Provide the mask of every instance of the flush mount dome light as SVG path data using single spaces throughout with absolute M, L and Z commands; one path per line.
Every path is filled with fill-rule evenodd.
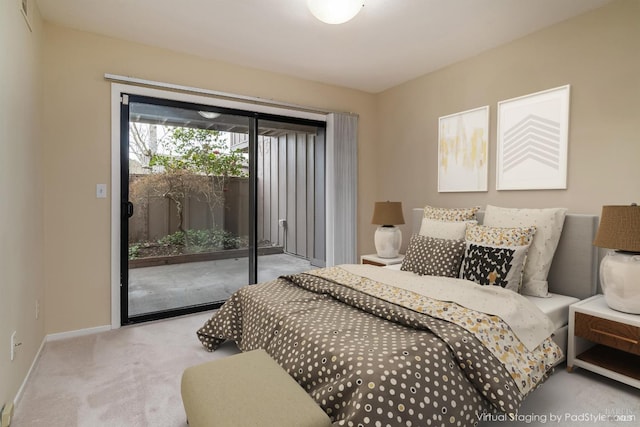
M 207 119 L 214 119 L 220 116 L 222 114 L 213 112 L 205 111 L 198 111 L 198 114 L 203 117 Z
M 307 0 L 307 4 L 309 9 L 314 16 L 321 21 L 330 24 L 342 24 L 354 18 L 364 6 L 364 0 Z

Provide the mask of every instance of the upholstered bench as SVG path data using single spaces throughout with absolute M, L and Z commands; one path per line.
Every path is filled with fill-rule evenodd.
M 181 389 L 183 402 L 190 427 L 326 427 L 331 425 L 330 419 L 298 383 L 263 350 L 255 350 L 187 368 L 182 375 Z

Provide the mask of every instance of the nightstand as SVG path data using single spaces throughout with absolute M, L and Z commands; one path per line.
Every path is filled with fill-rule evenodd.
M 360 260 L 361 264 L 367 264 L 379 266 L 385 266 L 397 264 L 401 264 L 405 256 L 405 255 L 401 254 L 394 258 L 383 258 L 379 257 L 375 254 L 370 254 L 366 255 L 361 255 Z
M 581 367 L 640 389 L 640 315 L 629 314 L 613 310 L 607 306 L 603 295 L 597 295 L 590 298 L 571 305 L 569 311 L 567 370 L 571 372 L 574 367 Z

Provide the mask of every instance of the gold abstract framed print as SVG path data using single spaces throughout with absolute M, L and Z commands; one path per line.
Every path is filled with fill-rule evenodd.
M 476 192 L 487 191 L 488 181 L 488 155 L 489 133 L 489 105 L 445 116 L 439 118 L 438 153 L 438 192 Z

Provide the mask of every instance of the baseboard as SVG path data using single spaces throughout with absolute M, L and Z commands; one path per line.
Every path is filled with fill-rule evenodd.
M 110 331 L 112 328 L 111 324 L 102 326 L 71 331 L 52 334 L 47 335 L 45 338 L 47 342 L 52 341 L 56 341 L 71 338 L 94 334 L 102 332 Z
M 45 336 L 42 341 L 40 346 L 25 377 L 14 399 L 14 408 L 17 408 L 19 400 L 22 396 L 24 389 L 31 374 L 40 358 L 42 351 L 47 340 L 47 337 Z
M 112 329 L 111 325 L 102 326 L 60 333 L 46 335 L 43 339 L 40 346 L 28 371 L 14 399 L 14 407 L 18 406 L 19 401 L 22 396 L 23 392 L 28 380 L 40 357 L 46 342 L 55 341 L 70 338 L 83 336 L 108 331 Z

